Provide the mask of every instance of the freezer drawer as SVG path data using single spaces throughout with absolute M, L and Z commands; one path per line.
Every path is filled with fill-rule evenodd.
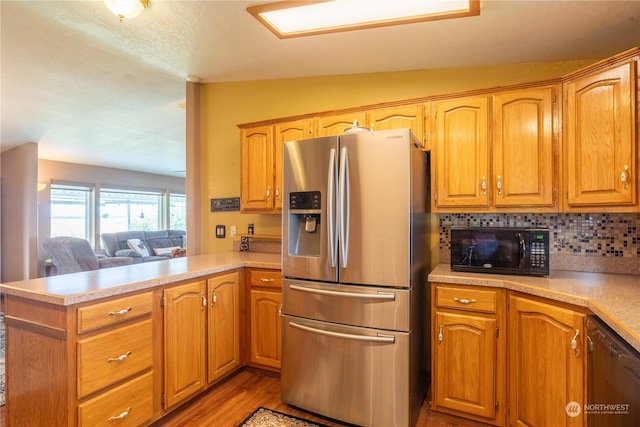
M 387 288 L 324 283 L 287 279 L 283 282 L 283 306 L 282 313 L 290 315 L 336 323 L 391 330 L 410 331 L 410 309 L 411 289 Z
M 382 427 L 409 426 L 411 421 L 410 406 L 410 333 L 396 332 L 331 324 L 282 315 L 283 352 L 281 376 L 282 400 L 287 403 L 321 415 L 361 426 L 378 426 Z

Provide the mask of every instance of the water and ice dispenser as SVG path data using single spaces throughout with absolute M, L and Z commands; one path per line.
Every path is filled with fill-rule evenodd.
M 305 191 L 303 192 L 291 192 L 289 195 L 289 222 L 288 220 L 289 255 L 308 256 L 319 256 L 321 247 L 321 193 L 318 191 Z

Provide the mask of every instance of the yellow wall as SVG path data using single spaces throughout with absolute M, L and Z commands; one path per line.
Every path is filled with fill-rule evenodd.
M 240 132 L 236 125 L 264 120 L 406 99 L 416 98 L 556 78 L 590 64 L 596 61 L 568 61 L 564 62 L 542 63 L 458 69 L 442 69 L 288 79 L 263 81 L 216 83 L 204 84 L 201 89 L 201 150 L 203 210 L 201 216 L 203 253 L 231 250 L 234 238 L 215 239 L 215 224 L 227 225 L 227 237 L 231 225 L 236 225 L 239 233 L 246 233 L 248 223 L 255 223 L 255 234 L 280 234 L 281 220 L 279 215 L 240 214 L 236 212 L 211 213 L 209 209 L 209 198 L 235 197 L 240 195 Z

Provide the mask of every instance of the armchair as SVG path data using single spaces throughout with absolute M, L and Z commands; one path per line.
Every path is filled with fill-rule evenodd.
M 62 274 L 99 269 L 132 264 L 134 259 L 130 257 L 108 257 L 96 254 L 87 240 L 79 238 L 66 236 L 58 236 L 45 239 L 42 245 L 51 260 L 55 272 L 52 274 Z

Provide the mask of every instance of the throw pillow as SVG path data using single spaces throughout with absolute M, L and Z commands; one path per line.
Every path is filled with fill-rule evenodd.
M 186 257 L 186 249 L 184 248 L 177 248 L 172 251 L 172 258 Z
M 139 239 L 128 239 L 127 242 L 128 246 L 143 257 L 147 257 L 150 256 L 149 252 L 144 243 Z
M 155 255 L 159 256 L 168 255 L 172 255 L 172 251 L 175 249 L 181 248 L 178 246 L 174 246 L 176 247 L 156 248 L 153 249 Z

